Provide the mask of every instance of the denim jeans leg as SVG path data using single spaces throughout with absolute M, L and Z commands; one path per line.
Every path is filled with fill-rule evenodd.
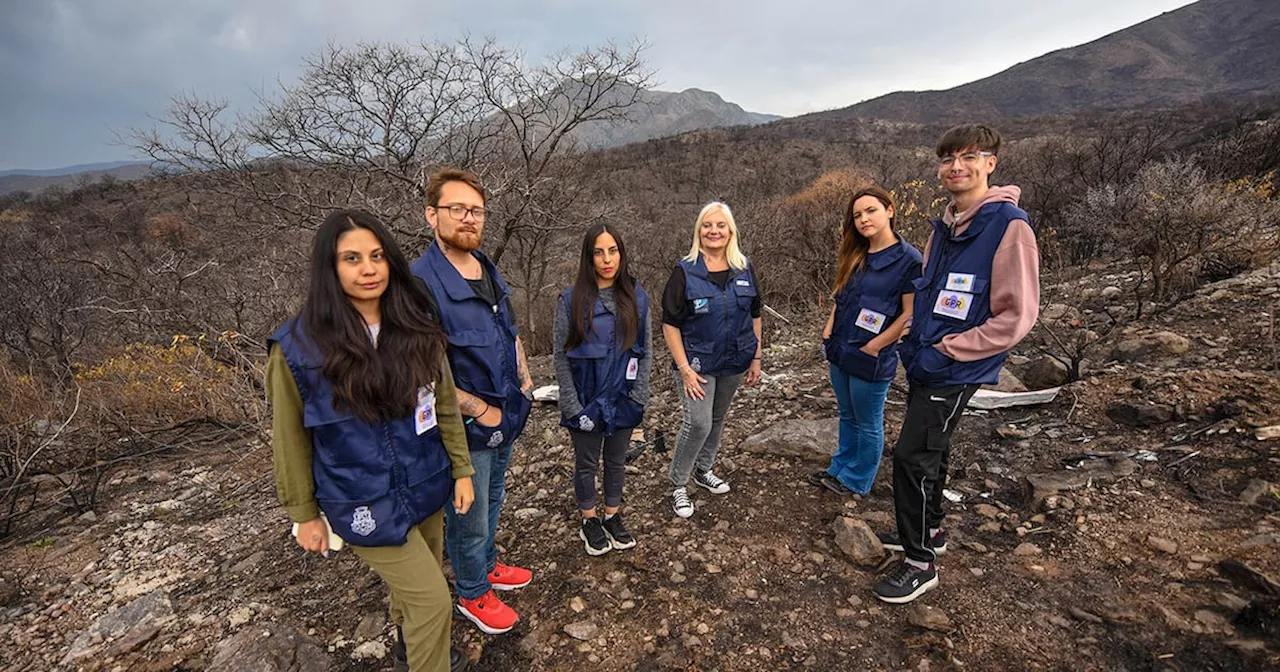
M 694 468 L 694 464 L 709 436 L 712 425 L 712 409 L 716 391 L 717 379 L 713 376 L 703 376 L 707 381 L 703 386 L 705 396 L 701 400 L 689 398 L 685 393 L 680 376 L 676 375 L 676 393 L 681 401 L 683 410 L 682 423 L 675 442 L 668 476 L 672 487 L 686 487 Z
M 446 521 L 445 533 L 448 556 L 454 571 L 456 591 L 461 598 L 474 599 L 488 592 L 491 588 L 488 578 L 487 551 L 491 542 L 487 528 L 490 519 L 491 489 L 488 485 L 497 457 L 495 449 L 471 450 L 470 456 L 475 472 L 473 476 L 475 500 L 466 514 L 459 514 L 454 510 L 451 502 L 445 503 Z
M 842 475 L 852 466 L 857 450 L 857 432 L 851 386 L 852 377 L 845 374 L 833 364 L 828 367 L 833 389 L 837 399 L 839 416 L 837 448 L 833 454 L 827 473 L 843 482 Z
M 488 519 L 486 547 L 486 575 L 494 570 L 498 555 L 495 540 L 501 510 L 505 500 L 506 490 L 505 479 L 513 449 L 513 444 L 509 443 L 494 450 L 494 460 L 489 476 Z
M 717 376 L 713 395 L 708 391 L 708 396 L 712 398 L 711 421 L 711 428 L 695 462 L 695 468 L 698 473 L 705 473 L 712 470 L 718 450 L 723 429 L 732 400 L 745 374 Z
M 884 405 L 890 383 L 886 381 L 872 382 L 853 377 L 850 386 L 855 422 L 855 452 L 845 472 L 840 475 L 841 482 L 858 494 L 867 494 L 870 490 L 878 471 L 883 451 L 884 433 Z

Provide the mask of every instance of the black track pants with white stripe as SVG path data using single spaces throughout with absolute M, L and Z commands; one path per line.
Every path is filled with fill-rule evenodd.
M 935 555 L 928 541 L 929 529 L 941 527 L 943 516 L 943 490 L 946 480 L 951 438 L 967 403 L 980 386 L 975 384 L 936 388 L 911 385 L 903 426 L 893 452 L 893 478 L 895 513 L 899 536 L 907 558 L 923 562 L 933 562 Z

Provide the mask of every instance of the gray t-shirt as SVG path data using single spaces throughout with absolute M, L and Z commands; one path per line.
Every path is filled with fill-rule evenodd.
M 565 352 L 565 345 L 570 332 L 569 311 L 562 301 L 557 301 L 553 330 L 554 354 L 554 361 L 559 391 L 559 403 L 562 413 L 567 416 L 577 415 L 583 410 L 579 401 L 569 362 Z M 647 405 L 650 395 L 650 378 L 652 359 L 652 337 L 649 313 L 640 314 L 639 333 L 646 336 L 646 346 L 642 355 L 639 359 L 637 376 L 630 394 L 632 399 L 643 406 Z M 608 287 L 599 290 L 598 296 L 606 310 L 615 314 L 617 310 L 613 287 Z

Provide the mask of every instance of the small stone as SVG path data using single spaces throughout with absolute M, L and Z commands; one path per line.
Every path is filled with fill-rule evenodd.
M 388 652 L 387 646 L 381 642 L 377 641 L 368 641 L 361 644 L 354 649 L 351 655 L 353 659 L 362 660 L 371 658 L 381 660 L 385 658 Z
M 1206 555 L 1200 554 L 1190 556 L 1190 561 L 1201 563 L 1207 565 L 1213 561 L 1211 557 Z
M 228 617 L 228 623 L 231 628 L 235 628 L 245 624 L 251 621 L 253 616 L 252 610 L 247 607 L 239 607 L 232 611 Z
M 876 566 L 881 562 L 885 554 L 883 546 L 879 539 L 866 522 L 860 519 L 846 516 L 837 516 L 832 525 L 835 532 L 835 541 L 837 546 L 852 560 L 857 564 L 864 566 Z
M 908 612 L 908 621 L 914 625 L 925 629 L 944 632 L 951 630 L 951 622 L 946 613 L 939 608 L 917 602 L 911 606 Z
M 1000 512 L 999 508 L 989 504 L 984 503 L 980 503 L 974 506 L 974 511 L 980 516 L 991 519 L 997 518 Z
M 712 564 L 706 564 L 705 567 L 705 571 L 710 574 L 718 574 L 722 572 L 722 568 L 718 565 Z
M 625 600 L 620 604 L 620 608 L 624 610 L 629 610 L 634 608 L 636 603 L 632 600 Z
M 697 647 L 702 645 L 701 640 L 697 636 L 689 635 L 683 638 L 683 644 L 685 648 L 692 648 Z
M 1142 488 L 1154 488 L 1156 485 L 1156 481 L 1149 479 L 1143 479 L 1139 481 Z
M 1216 597 L 1216 602 L 1221 606 L 1233 612 L 1238 612 L 1243 610 L 1249 606 L 1249 602 L 1231 593 L 1221 592 Z
M 695 629 L 698 634 L 703 635 L 707 634 L 710 630 L 710 627 L 705 623 L 699 623 Z
M 170 472 L 162 470 L 154 472 L 147 477 L 150 482 L 158 484 L 166 484 L 172 481 L 173 476 Z
M 569 603 L 570 609 L 576 613 L 581 613 L 586 607 L 584 600 L 579 596 L 575 596 L 570 599 Z
M 78 521 L 86 523 L 91 523 L 96 522 L 98 518 L 96 512 L 89 510 L 80 515 L 77 519 Z
M 976 577 L 981 577 L 985 575 L 985 570 L 981 568 L 976 567 L 972 567 L 968 570 Z
M 599 627 L 593 623 L 586 621 L 581 621 L 568 624 L 563 627 L 563 631 L 572 638 L 582 641 L 593 640 L 599 633 Z
M 1178 547 L 1175 542 L 1155 536 L 1149 536 L 1146 541 L 1150 547 L 1157 551 L 1168 554 L 1176 554 Z
M 978 542 L 966 541 L 961 544 L 966 548 L 977 553 L 987 553 L 988 549 L 986 546 Z
M 863 603 L 863 599 L 857 595 L 850 595 L 846 601 L 850 606 L 857 607 L 861 606 Z
M 1249 482 L 1246 487 L 1241 493 L 1239 497 L 1241 502 L 1247 505 L 1252 506 L 1256 505 L 1261 498 L 1271 490 L 1271 484 L 1265 480 L 1255 479 Z
M 744 592 L 745 597 L 750 600 L 755 600 L 759 598 L 759 594 L 757 590 L 752 588 L 747 588 Z
M 994 521 L 990 521 L 982 524 L 977 528 L 978 532 L 989 533 L 997 533 L 1001 531 L 1001 523 Z
M 1034 544 L 1027 542 L 1023 542 L 1016 547 L 1013 552 L 1014 556 L 1025 557 L 1040 555 L 1043 550 Z

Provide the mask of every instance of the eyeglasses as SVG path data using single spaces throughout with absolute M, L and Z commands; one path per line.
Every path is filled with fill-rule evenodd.
M 482 207 L 469 207 L 458 204 L 434 206 L 437 211 L 442 210 L 446 210 L 453 219 L 461 222 L 466 215 L 469 212 L 477 223 L 485 221 L 487 210 Z
M 940 157 L 939 164 L 942 167 L 949 167 L 954 165 L 957 160 L 963 164 L 972 164 L 976 163 L 983 157 L 995 155 L 991 152 L 983 151 L 977 152 L 969 152 L 959 155 L 951 155 Z

